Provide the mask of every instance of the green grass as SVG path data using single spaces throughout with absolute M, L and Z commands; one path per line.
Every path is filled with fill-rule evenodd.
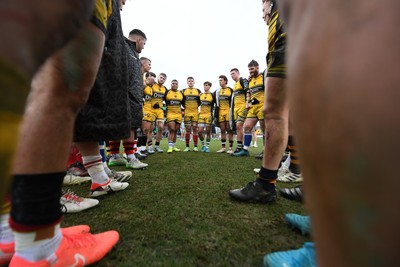
M 95 266 L 262 266 L 263 255 L 271 252 L 298 248 L 311 239 L 291 229 L 283 219 L 284 214 L 290 212 L 306 214 L 302 204 L 281 198 L 273 205 L 241 203 L 229 199 L 228 190 L 242 187 L 255 178 L 253 168 L 261 166 L 261 161 L 253 157 L 261 151 L 261 139 L 258 140 L 259 148 L 251 148 L 252 157 L 240 158 L 232 157 L 227 154 L 218 154 L 214 152 L 220 148 L 220 141 L 212 141 L 211 153 L 195 152 L 180 152 L 169 154 L 165 153 L 149 156 L 145 162 L 149 163 L 149 169 L 141 171 L 133 171 L 133 178 L 125 191 L 102 197 L 97 207 L 77 214 L 66 214 L 63 222 L 64 226 L 83 224 L 90 225 L 93 233 L 114 229 L 120 233 L 120 240 L 115 249 Z M 69 187 L 82 196 L 87 195 L 89 184 Z M 163 138 L 161 147 L 166 150 L 168 141 Z M 184 149 L 184 142 L 178 141 L 178 148 Z M 294 185 L 278 184 L 278 187 L 285 187 Z

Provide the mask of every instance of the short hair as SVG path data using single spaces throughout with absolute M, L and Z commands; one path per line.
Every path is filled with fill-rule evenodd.
M 219 78 L 220 80 L 221 78 L 226 82 L 228 82 L 228 80 L 226 76 L 224 75 L 220 75 Z
M 177 83 L 179 82 L 175 79 L 174 79 L 170 81 L 172 82 L 170 83 L 176 82 Z
M 209 85 L 211 88 L 212 84 L 212 83 L 208 81 L 206 81 L 205 80 L 204 85 Z
M 147 40 L 147 38 L 145 34 L 145 33 L 138 29 L 134 29 L 130 31 L 129 36 L 136 35 L 140 36 Z
M 190 75 L 187 79 L 187 81 L 190 79 L 194 80 L 195 79 L 191 76 Z
M 147 78 L 151 76 L 152 77 L 156 78 L 156 74 L 152 72 L 147 72 L 145 76 Z
M 142 62 L 147 61 L 151 62 L 151 60 L 149 58 L 145 57 L 141 57 L 140 60 Z
M 163 77 L 167 78 L 167 75 L 164 73 L 160 73 L 159 76 L 165 76 Z
M 253 59 L 253 61 L 252 59 L 248 65 L 248 67 L 253 67 L 251 66 L 258 67 L 259 66 L 258 62 Z
M 233 68 L 229 71 L 231 72 L 234 71 L 239 73 L 239 70 L 237 68 Z

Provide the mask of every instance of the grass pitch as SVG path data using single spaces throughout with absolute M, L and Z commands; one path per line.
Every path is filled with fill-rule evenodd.
M 238 158 L 223 154 L 214 153 L 220 148 L 220 140 L 211 140 L 211 153 L 195 152 L 178 152 L 167 154 L 167 140 L 163 138 L 161 147 L 165 152 L 149 156 L 145 162 L 149 164 L 148 170 L 134 171 L 128 188 L 122 192 L 102 197 L 98 206 L 76 214 L 66 214 L 62 226 L 82 224 L 90 224 L 92 233 L 96 233 L 112 229 L 120 232 L 120 240 L 114 250 L 95 266 L 262 266 L 263 255 L 272 252 L 299 248 L 311 237 L 303 236 L 297 231 L 291 229 L 283 218 L 285 213 L 306 214 L 303 204 L 279 197 L 277 202 L 271 205 L 239 203 L 230 199 L 228 193 L 230 189 L 243 187 L 256 177 L 252 169 L 261 167 L 261 161 L 254 158 L 262 149 L 262 140 L 258 139 L 258 148 L 250 148 L 251 157 Z M 89 184 L 68 187 L 81 196 L 88 196 Z M 292 187 L 296 184 L 286 184 L 278 183 L 278 187 Z M 184 142 L 179 141 L 177 147 L 184 150 Z M 126 170 L 122 167 L 115 170 Z

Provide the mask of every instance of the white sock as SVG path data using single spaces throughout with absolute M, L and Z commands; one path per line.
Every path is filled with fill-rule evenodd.
M 5 244 L 9 243 L 14 242 L 14 237 L 11 229 L 8 222 L 9 218 L 9 214 L 3 214 L 1 215 L 0 216 L 0 243 Z
M 109 175 L 111 172 L 111 170 L 108 166 L 106 162 L 103 162 L 104 169 L 107 175 Z
M 103 184 L 109 181 L 108 175 L 105 171 L 103 164 L 102 159 L 100 155 L 97 155 L 93 156 L 84 156 L 82 157 L 83 163 L 89 174 L 92 179 L 93 184 L 94 183 Z
M 131 160 L 135 160 L 136 158 L 135 154 L 127 154 L 127 161 L 130 162 Z
M 291 159 L 290 154 L 282 164 L 284 166 L 287 168 L 291 165 L 290 164 Z
M 14 232 L 15 242 L 15 254 L 24 259 L 33 262 L 42 260 L 47 258 L 51 256 L 58 248 L 62 240 L 62 234 L 58 223 L 54 228 L 54 236 L 51 238 L 35 241 L 36 237 L 36 232 L 22 233 L 18 232 Z
M 121 158 L 120 154 L 116 153 L 118 154 L 110 154 L 113 159 L 120 159 Z

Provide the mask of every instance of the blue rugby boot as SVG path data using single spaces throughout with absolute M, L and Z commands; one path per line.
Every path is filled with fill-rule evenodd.
M 284 251 L 271 253 L 264 256 L 264 267 L 315 267 L 317 266 L 316 262 L 315 245 L 313 242 L 306 242 L 302 248 L 295 250 Z
M 304 216 L 292 213 L 288 213 L 286 214 L 285 215 L 285 220 L 291 225 L 295 228 L 299 229 L 303 235 L 308 234 L 310 234 L 311 230 L 310 216 Z

